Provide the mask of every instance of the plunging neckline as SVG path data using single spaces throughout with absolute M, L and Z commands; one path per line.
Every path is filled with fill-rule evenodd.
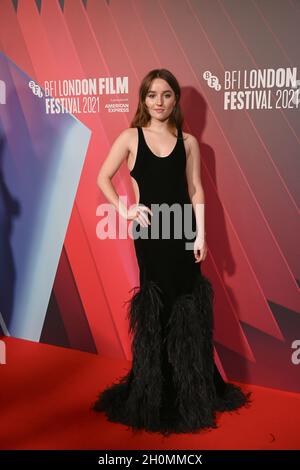
M 157 156 L 151 149 L 147 143 L 142 126 L 141 129 L 143 136 L 144 141 L 146 146 L 150 152 L 155 158 L 164 159 L 165 159 L 171 156 L 174 152 L 178 144 L 179 139 L 179 131 L 177 128 L 177 139 L 175 145 L 170 154 L 169 154 L 165 156 Z

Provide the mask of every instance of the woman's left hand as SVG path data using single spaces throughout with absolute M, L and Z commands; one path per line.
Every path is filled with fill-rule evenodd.
M 197 263 L 205 260 L 207 253 L 207 245 L 205 239 L 196 237 L 194 244 L 194 249 L 195 263 Z

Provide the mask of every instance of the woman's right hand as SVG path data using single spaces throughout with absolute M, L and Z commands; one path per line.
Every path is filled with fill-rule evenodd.
M 148 213 L 150 213 L 153 217 L 153 213 L 150 208 L 142 204 L 134 204 L 128 209 L 127 214 L 127 219 L 130 220 L 136 220 L 144 227 L 146 227 L 151 224 L 148 218 L 147 212 Z

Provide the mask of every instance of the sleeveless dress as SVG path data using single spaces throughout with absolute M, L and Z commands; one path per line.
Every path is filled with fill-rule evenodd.
M 214 291 L 208 278 L 201 273 L 201 263 L 195 263 L 193 249 L 186 249 L 186 243 L 192 243 L 196 237 L 185 234 L 183 216 L 180 221 L 170 214 L 169 234 L 164 238 L 163 221 L 158 208 L 165 204 L 183 211 L 186 204 L 192 209 L 186 177 L 186 155 L 181 128 L 177 129 L 177 142 L 171 153 L 164 157 L 157 157 L 147 145 L 142 127 L 137 127 L 138 137 L 138 146 L 135 164 L 129 175 L 137 182 L 140 197 L 138 202 L 152 209 L 153 217 L 147 212 L 151 225 L 143 227 L 135 220 L 133 226 L 135 231 L 134 244 L 139 270 L 139 286 L 133 288 L 134 292 L 128 302 L 129 332 L 132 336 L 132 366 L 128 373 L 101 392 L 93 406 L 94 411 L 105 412 L 109 421 L 123 423 L 135 430 L 142 429 L 167 435 L 173 433 L 196 432 L 202 428 L 217 428 L 215 412 L 236 409 L 249 403 L 251 392 L 245 393 L 237 385 L 225 383 L 214 362 L 213 339 L 213 313 Z M 196 233 L 195 211 L 191 210 L 190 229 Z M 158 236 L 152 238 L 151 229 L 155 219 Z M 178 238 L 178 228 L 183 234 Z

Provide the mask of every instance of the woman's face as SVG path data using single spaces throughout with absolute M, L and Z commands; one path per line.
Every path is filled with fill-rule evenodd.
M 165 79 L 157 78 L 152 81 L 145 99 L 145 104 L 152 119 L 163 121 L 167 119 L 171 114 L 176 103 L 176 99 L 175 94 L 173 90 Z

